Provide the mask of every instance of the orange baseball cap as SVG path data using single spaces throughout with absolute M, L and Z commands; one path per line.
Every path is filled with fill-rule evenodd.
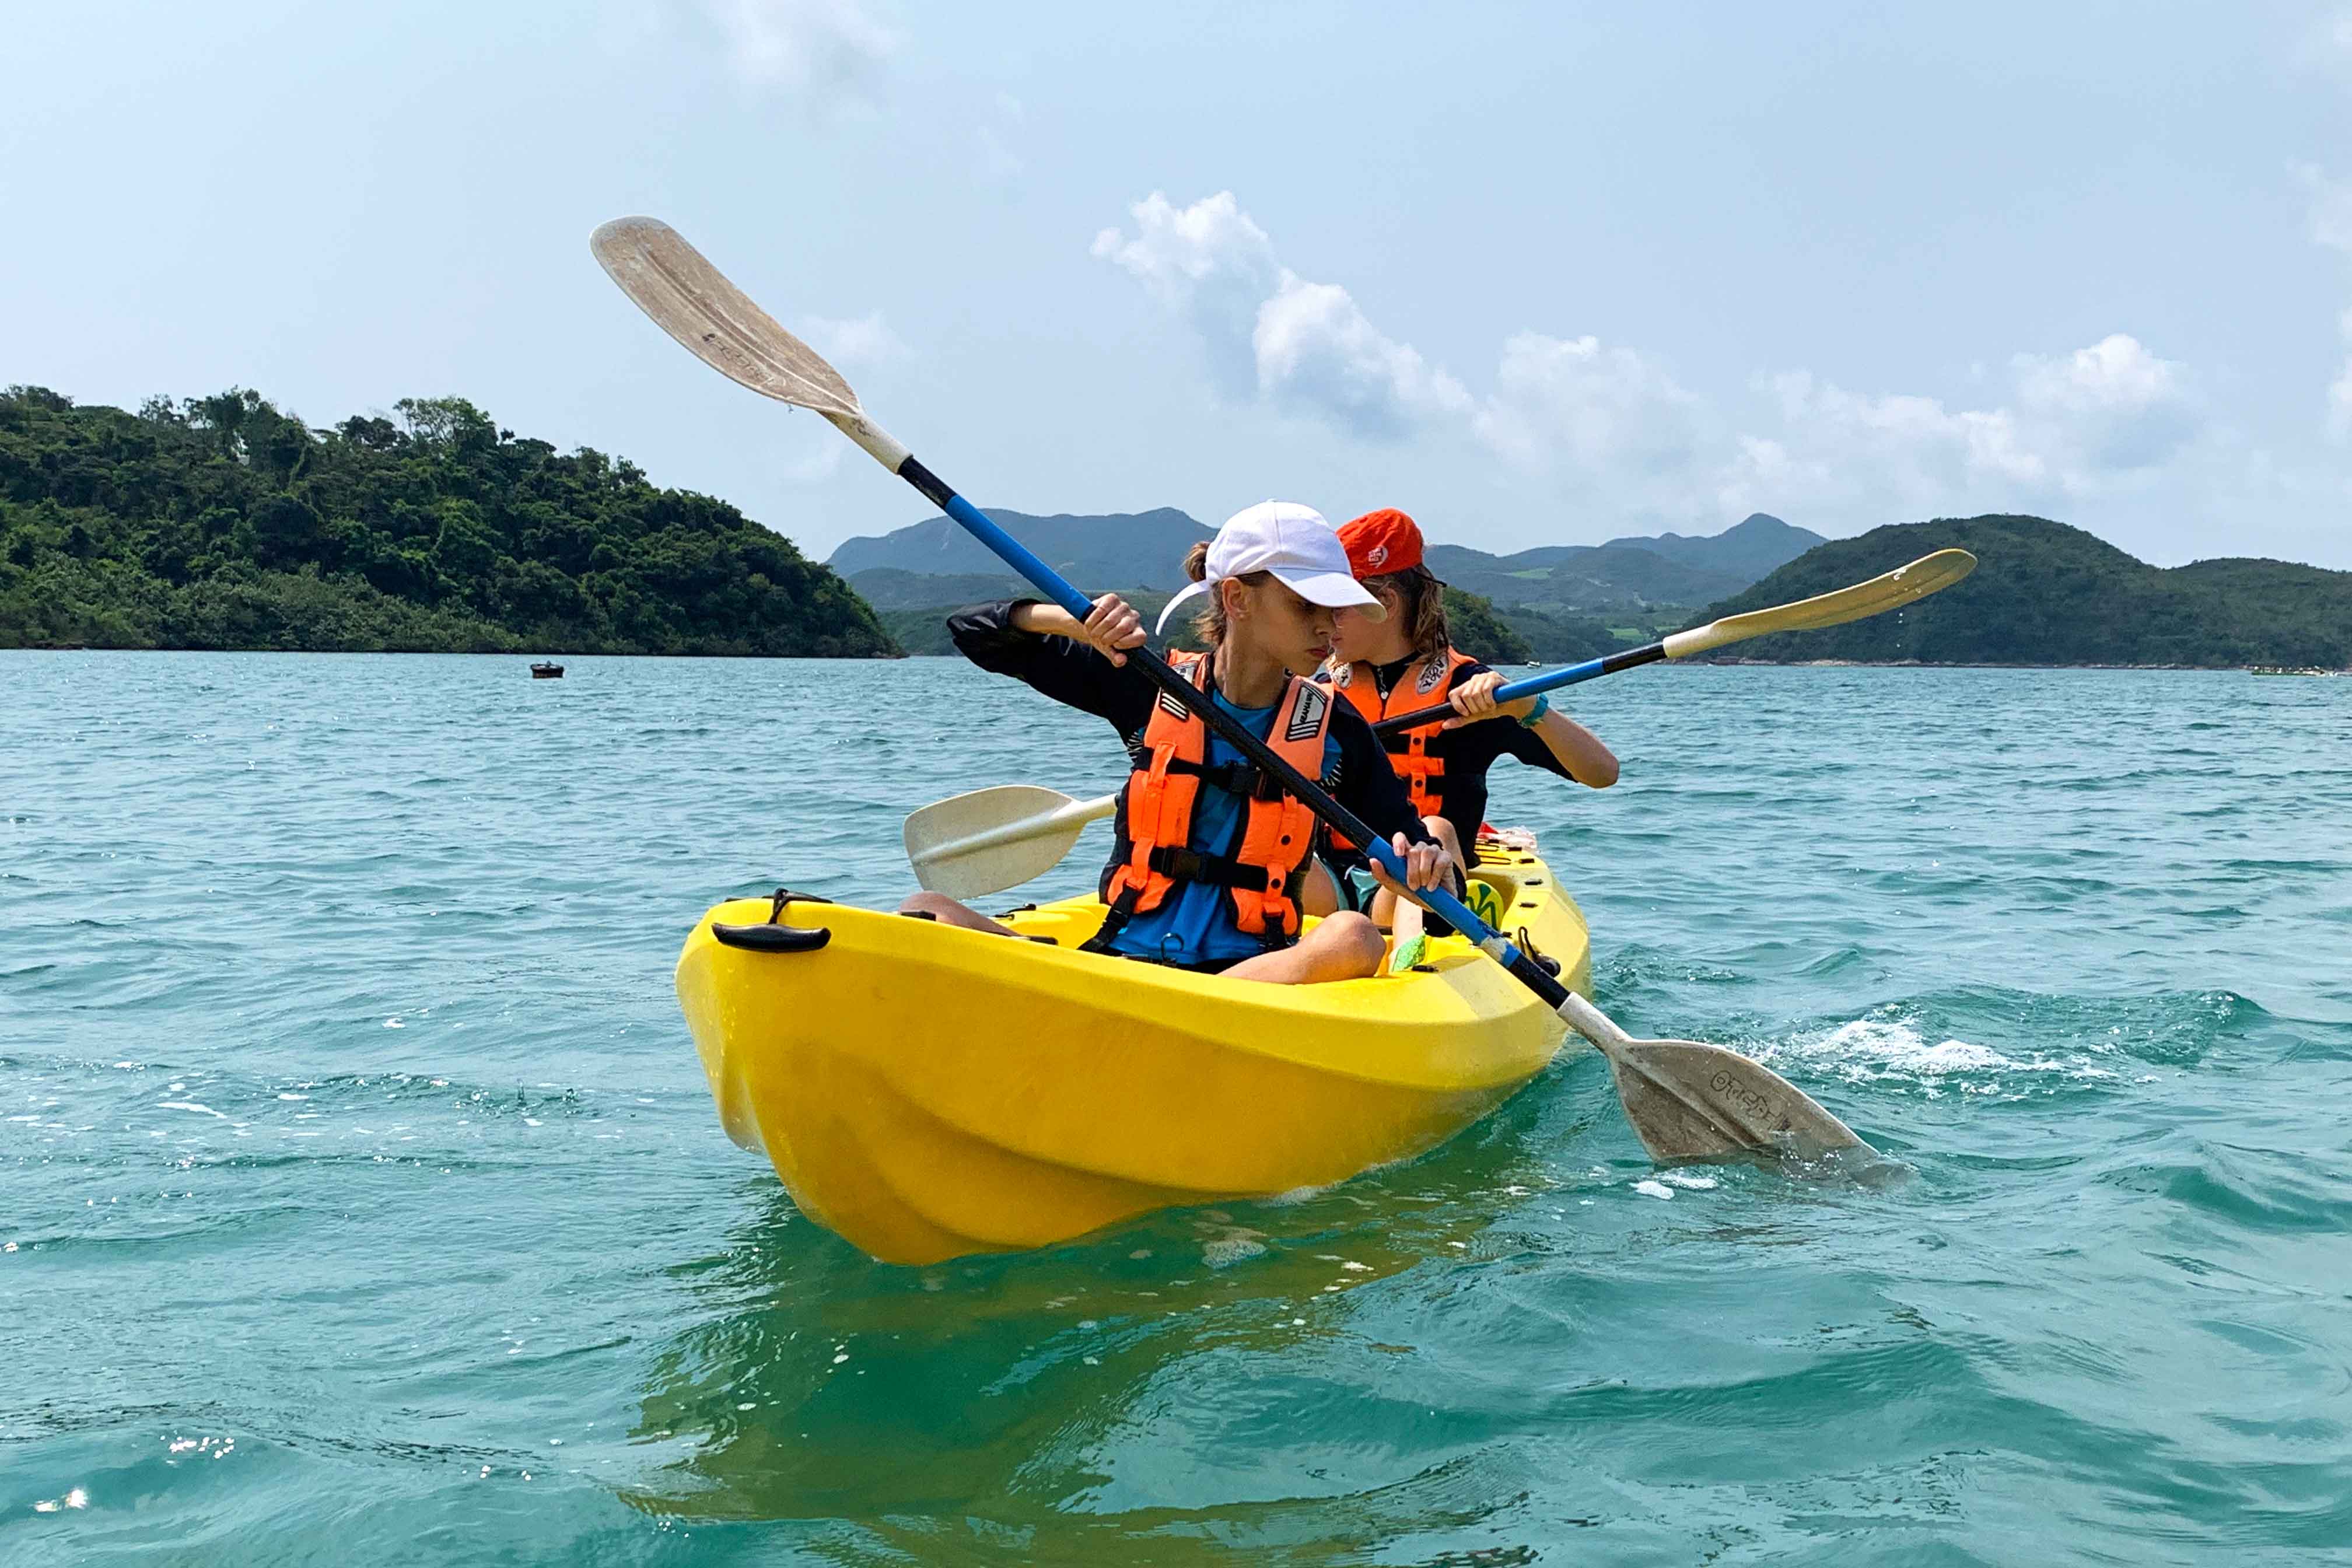
M 1408 514 L 1394 509 L 1380 509 L 1354 519 L 1338 529 L 1339 537 L 1346 550 L 1351 572 L 1358 580 L 1409 570 L 1423 563 L 1423 542 L 1417 525 Z

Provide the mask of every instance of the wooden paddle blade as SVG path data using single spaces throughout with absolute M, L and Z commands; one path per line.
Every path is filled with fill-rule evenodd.
M 1823 628 L 1885 613 L 1929 595 L 1965 578 L 1977 566 L 1977 559 L 1968 551 L 1948 547 L 1867 581 L 1804 600 L 1734 616 L 1667 637 L 1663 643 L 1667 658 L 1681 658 L 1769 633 Z
M 907 817 L 903 834 L 908 858 L 922 888 L 960 899 L 976 898 L 1017 886 L 1052 870 L 1074 848 L 1086 825 L 1113 812 L 1115 796 L 1083 802 L 1041 786 L 1007 785 L 962 794 L 924 807 Z
M 1654 1161 L 1669 1164 L 1753 1154 L 1809 1163 L 1843 1151 L 1869 1150 L 1869 1145 L 1831 1112 L 1763 1065 L 1719 1047 L 1683 1040 L 1632 1040 L 1603 1049 L 1629 1121 Z
M 671 226 L 655 218 L 633 216 L 602 225 L 592 237 L 592 251 L 608 274 L 642 310 L 683 346 L 730 378 L 773 399 L 830 416 L 856 416 L 861 412 L 856 395 L 837 372 L 745 295 Z
M 1691 1041 L 1633 1039 L 1583 996 L 1570 993 L 1558 1008 L 1561 1018 L 1597 1047 L 1608 1062 L 1628 1119 L 1653 1159 L 1666 1165 L 1748 1153 L 1808 1163 L 1847 1149 L 1877 1152 L 1836 1117 L 1763 1065 L 1721 1047 Z

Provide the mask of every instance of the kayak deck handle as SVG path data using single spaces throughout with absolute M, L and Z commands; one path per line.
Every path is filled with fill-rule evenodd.
M 766 922 L 745 924 L 712 923 L 712 937 L 724 945 L 754 952 L 813 952 L 824 948 L 830 942 L 831 931 L 826 927 L 797 928 L 782 924 L 784 910 L 794 901 L 830 903 L 828 899 L 780 887 L 773 896 L 770 916 Z
M 777 953 L 810 952 L 824 948 L 830 942 L 831 931 L 826 927 L 797 928 L 771 923 L 730 924 L 714 922 L 710 929 L 714 938 L 722 944 L 749 951 Z

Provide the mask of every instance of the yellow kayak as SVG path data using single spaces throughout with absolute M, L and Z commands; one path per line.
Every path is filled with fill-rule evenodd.
M 1075 951 L 1098 926 L 1103 906 L 1086 897 L 1005 916 L 1024 942 L 825 902 L 734 900 L 710 910 L 686 942 L 676 986 L 728 1134 L 741 1147 L 766 1153 L 801 1209 L 877 1258 L 903 1265 L 1059 1243 L 1154 1209 L 1322 1186 L 1442 1143 L 1522 1087 L 1561 1048 L 1566 1026 L 1517 981 L 1461 937 L 1434 938 L 1412 973 L 1305 987 L 1232 980 Z M 1496 928 L 1526 934 L 1577 992 L 1589 987 L 1588 935 L 1582 913 L 1533 851 L 1483 842 L 1467 901 Z

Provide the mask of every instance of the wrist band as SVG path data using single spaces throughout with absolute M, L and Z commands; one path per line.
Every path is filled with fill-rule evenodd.
M 1534 728 L 1549 710 L 1549 693 L 1538 693 L 1534 700 L 1533 705 L 1528 713 L 1518 721 L 1522 727 Z

